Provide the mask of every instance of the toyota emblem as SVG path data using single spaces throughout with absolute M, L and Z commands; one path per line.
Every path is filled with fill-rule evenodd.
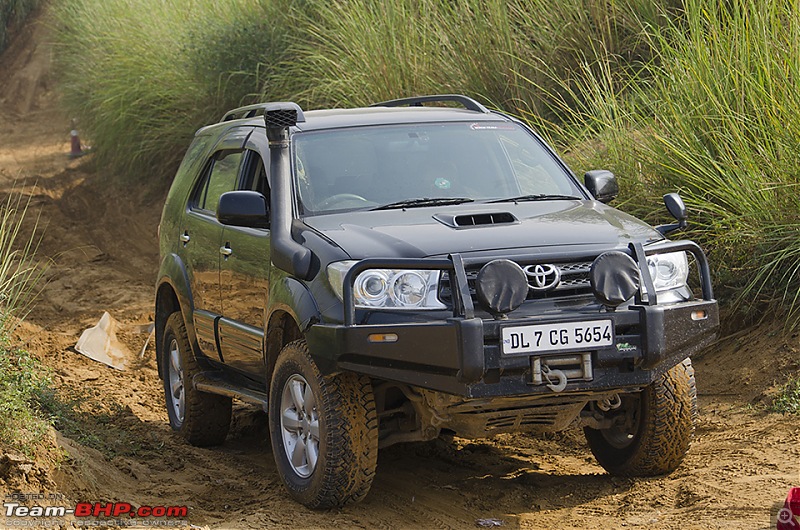
M 549 264 L 538 264 L 534 265 L 529 265 L 524 268 L 524 272 L 528 278 L 528 284 L 530 288 L 536 291 L 546 291 L 554 289 L 560 283 L 560 271 L 555 265 Z

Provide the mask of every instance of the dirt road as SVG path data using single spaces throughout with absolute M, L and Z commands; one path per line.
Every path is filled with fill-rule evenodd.
M 33 23 L 0 58 L 0 198 L 22 185 L 44 229 L 40 256 L 53 259 L 39 304 L 17 333 L 21 343 L 54 370 L 54 385 L 75 399 L 72 411 L 59 424 L 58 442 L 67 456 L 41 485 L 77 501 L 117 500 L 136 504 L 189 505 L 189 523 L 214 528 L 475 528 L 477 519 L 502 519 L 505 528 L 569 528 L 742 529 L 767 528 L 790 486 L 800 484 L 800 419 L 763 412 L 764 395 L 799 363 L 797 336 L 784 336 L 772 325 L 754 329 L 724 342 L 696 360 L 701 414 L 696 440 L 684 464 L 669 477 L 641 480 L 611 478 L 595 463 L 579 431 L 548 437 L 518 435 L 473 442 L 461 439 L 392 447 L 382 452 L 373 490 L 363 503 L 337 511 L 313 512 L 295 504 L 284 494 L 270 453 L 263 413 L 237 404 L 234 428 L 225 446 L 211 449 L 192 448 L 170 433 L 152 349 L 141 359 L 131 352 L 129 369 L 122 373 L 84 358 L 72 348 L 83 329 L 94 324 L 106 310 L 122 323 L 121 339 L 136 353 L 147 338 L 135 328 L 151 321 L 153 288 L 157 264 L 156 230 L 162 201 L 139 190 L 108 188 L 112 176 L 95 167 L 91 156 L 69 161 L 69 120 L 59 112 L 44 27 Z M 0 494 L 10 491 L 0 476 Z

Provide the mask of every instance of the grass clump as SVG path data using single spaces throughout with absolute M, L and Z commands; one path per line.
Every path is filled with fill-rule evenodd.
M 6 203 L 0 206 L 0 447 L 20 451 L 28 455 L 32 454 L 45 433 L 49 423 L 41 413 L 39 407 L 40 399 L 50 382 L 47 373 L 37 360 L 27 352 L 10 346 L 9 335 L 19 321 L 27 315 L 37 291 L 36 287 L 44 271 L 42 265 L 34 260 L 37 240 L 35 226 L 30 237 L 22 237 L 22 226 L 28 205 L 20 194 L 8 196 Z
M 39 240 L 37 234 L 38 220 L 34 223 L 30 235 L 26 237 L 22 233 L 24 220 L 28 212 L 29 201 L 24 201 L 22 191 L 9 195 L 4 204 L 0 204 L 0 341 L 6 340 L 18 323 L 27 316 L 37 295 L 39 283 L 46 269 L 44 264 L 36 260 L 35 256 Z
M 523 22 L 513 17 L 524 13 L 509 6 L 519 7 L 521 3 L 498 0 L 467 0 L 463 2 L 440 2 L 433 0 L 400 0 L 389 3 L 380 3 L 369 0 L 348 0 L 341 2 L 311 2 L 293 14 L 292 24 L 300 29 L 291 41 L 293 64 L 287 64 L 287 71 L 282 73 L 284 91 L 291 91 L 303 104 L 313 107 L 336 107 L 366 105 L 383 100 L 417 94 L 459 92 L 468 93 L 498 107 L 507 107 L 519 99 L 513 81 L 515 64 L 519 62 L 515 56 Z M 270 99 L 274 93 L 274 83 L 267 83 L 262 90 L 261 99 Z
M 39 362 L 28 353 L 22 350 L 11 348 L 5 340 L 0 345 L 0 441 L 0 448 L 19 451 L 28 456 L 32 455 L 36 446 L 42 439 L 50 424 L 39 411 L 40 399 L 46 392 L 50 382 Z
M 624 58 L 618 65 L 635 69 L 652 58 L 655 49 L 642 28 L 646 26 L 659 27 L 676 14 L 680 2 L 631 0 L 599 3 L 585 0 L 566 0 L 554 3 L 541 0 L 465 0 L 461 2 L 440 2 L 432 0 L 399 0 L 388 4 L 368 0 L 344 0 L 340 2 L 305 2 L 302 9 L 295 9 L 286 20 L 295 30 L 289 39 L 291 63 L 281 66 L 279 92 L 312 107 L 365 105 L 386 99 L 417 94 L 456 92 L 466 93 L 483 100 L 493 106 L 515 114 L 525 111 L 552 116 L 551 95 L 579 64 L 600 45 Z M 275 82 L 266 84 L 261 94 L 262 99 L 275 99 Z M 518 83 L 523 78 L 531 79 L 545 91 Z M 540 65 L 548 65 L 553 74 L 543 72 Z
M 38 403 L 54 427 L 62 434 L 77 441 L 83 445 L 97 450 L 110 458 L 134 455 L 148 443 L 140 439 L 130 427 L 138 420 L 129 409 L 117 402 L 100 399 L 99 395 L 92 395 L 89 390 L 64 387 L 57 390 L 47 389 L 38 394 Z
M 800 377 L 796 376 L 783 385 L 779 393 L 774 399 L 771 406 L 771 411 L 779 413 L 783 413 L 800 414 Z

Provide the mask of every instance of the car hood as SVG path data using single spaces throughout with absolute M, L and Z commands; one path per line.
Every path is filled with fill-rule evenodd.
M 459 253 L 466 255 L 499 251 L 522 250 L 572 250 L 603 250 L 622 247 L 633 241 L 645 243 L 664 239 L 662 235 L 640 220 L 596 201 L 553 200 L 555 201 L 486 204 L 472 203 L 459 205 L 372 211 L 354 211 L 306 217 L 304 223 L 339 246 L 354 259 L 373 258 L 419 258 Z M 509 215 L 496 215 L 492 217 L 506 222 L 463 227 L 450 226 L 448 222 L 455 216 L 479 216 L 483 214 L 511 214 L 515 219 L 508 223 Z

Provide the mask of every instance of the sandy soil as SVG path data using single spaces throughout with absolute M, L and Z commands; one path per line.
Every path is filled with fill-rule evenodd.
M 17 333 L 19 342 L 54 370 L 54 383 L 63 396 L 73 396 L 77 405 L 55 439 L 66 457 L 46 478 L 25 477 L 13 487 L 58 491 L 74 501 L 118 500 L 135 504 L 190 505 L 189 523 L 212 528 L 473 528 L 478 519 L 493 518 L 504 521 L 504 528 L 564 528 L 747 529 L 767 528 L 791 485 L 800 485 L 800 432 L 798 418 L 765 413 L 763 404 L 782 376 L 800 368 L 797 335 L 783 335 L 777 326 L 762 326 L 738 333 L 696 359 L 701 414 L 696 439 L 684 464 L 669 477 L 640 480 L 611 478 L 596 464 L 578 431 L 548 436 L 511 435 L 476 441 L 458 439 L 391 447 L 380 453 L 378 475 L 365 502 L 336 511 L 312 512 L 292 502 L 285 495 L 272 460 L 263 413 L 237 403 L 232 433 L 224 446 L 207 450 L 190 447 L 170 433 L 151 347 L 140 360 L 138 352 L 147 337 L 137 329 L 152 320 L 153 285 L 158 261 L 156 233 L 162 200 L 142 200 L 140 192 L 108 188 L 109 175 L 94 166 L 91 156 L 69 160 L 69 120 L 59 109 L 50 71 L 51 50 L 46 43 L 46 29 L 39 21 L 23 29 L 0 60 L 0 198 L 22 187 L 40 218 L 43 237 L 39 255 L 52 260 L 40 302 Z M 82 330 L 96 323 L 105 310 L 122 323 L 121 339 L 131 349 L 130 369 L 122 373 L 87 359 L 72 349 Z M 0 476 L 0 494 L 12 492 L 11 483 Z

